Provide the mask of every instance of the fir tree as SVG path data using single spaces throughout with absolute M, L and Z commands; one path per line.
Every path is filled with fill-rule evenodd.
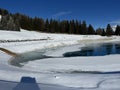
M 111 24 L 108 24 L 106 30 L 106 35 L 109 36 L 113 35 L 114 34 L 113 30 L 110 25 Z
M 102 36 L 106 36 L 106 33 L 104 29 L 102 31 Z
M 118 24 L 115 31 L 115 35 L 120 35 L 120 26 Z
M 88 28 L 88 30 L 87 34 L 91 35 L 95 34 L 95 31 L 92 25 L 90 24 Z
M 45 32 L 49 32 L 49 21 L 50 20 L 46 19 L 45 24 Z
M 103 30 L 101 28 L 97 28 L 99 29 L 96 29 L 96 35 L 102 35 Z
M 75 26 L 76 30 L 76 33 L 74 34 L 79 34 L 80 32 L 79 22 L 76 20 Z
M 81 31 L 82 29 L 81 34 L 86 35 L 87 33 L 87 26 L 85 21 L 83 21 L 81 25 Z
M 7 10 L 0 8 L 0 15 L 5 16 L 3 15 L 8 15 L 9 13 Z

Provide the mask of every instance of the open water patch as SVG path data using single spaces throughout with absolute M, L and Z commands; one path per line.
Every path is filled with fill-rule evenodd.
M 71 57 L 86 56 L 103 56 L 113 54 L 120 54 L 120 43 L 104 43 L 102 44 L 87 45 L 87 46 L 81 48 L 80 50 L 71 52 L 67 52 L 62 55 L 65 57 Z

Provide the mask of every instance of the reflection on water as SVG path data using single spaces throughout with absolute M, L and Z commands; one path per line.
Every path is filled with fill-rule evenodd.
M 40 89 L 36 82 L 35 78 L 27 77 L 22 77 L 21 82 L 17 84 L 18 85 L 14 88 L 12 89 L 15 90 L 40 90 Z
M 85 47 L 84 46 L 81 50 L 72 52 L 67 52 L 62 55 L 65 57 L 70 57 L 83 56 L 102 56 L 112 54 L 120 54 L 120 44 L 116 43 L 108 43 L 106 44 L 102 44 L 98 46 L 99 45 L 92 45 Z

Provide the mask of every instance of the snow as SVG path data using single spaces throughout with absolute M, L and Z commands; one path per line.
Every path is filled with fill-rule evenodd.
M 13 57 L 9 55 L 2 51 L 0 51 L 0 80 L 15 81 L 20 81 L 21 77 L 24 76 L 28 76 L 35 77 L 37 81 L 37 83 L 47 84 L 56 86 L 58 85 L 67 87 L 71 87 L 75 90 L 82 90 L 82 89 L 86 90 L 90 89 L 91 90 L 111 90 L 109 89 L 115 90 L 115 89 L 119 90 L 120 88 L 119 83 L 120 85 L 120 73 L 116 74 L 93 74 L 94 71 L 99 72 L 119 72 L 120 70 L 120 55 L 112 55 L 93 57 L 78 57 L 62 58 L 62 54 L 66 52 L 79 50 L 84 46 L 87 44 L 92 43 L 96 43 L 111 42 L 115 42 L 120 40 L 120 37 L 116 36 L 109 37 L 105 37 L 92 35 L 74 35 L 62 34 L 58 34 L 40 33 L 32 31 L 27 31 L 22 29 L 21 32 L 4 31 L 0 30 L 0 40 L 25 40 L 32 39 L 30 40 L 37 39 L 47 39 L 45 40 L 38 41 L 20 42 L 12 42 L 0 43 L 0 48 L 4 48 L 19 54 L 22 53 L 24 54 L 26 52 L 38 50 L 43 50 L 48 51 L 44 53 L 44 55 L 53 56 L 57 58 L 50 58 L 42 60 L 28 61 L 30 62 L 25 63 L 23 67 L 21 67 L 21 68 L 10 65 L 9 62 L 14 59 Z M 92 73 L 82 73 L 84 72 L 90 72 Z M 77 45 L 80 45 L 78 49 Z M 64 90 L 68 90 L 66 89 L 61 89 Z M 15 76 L 14 78 L 12 77 Z
M 3 31 L 5 30 L 2 31 L 1 29 L 0 34 L 1 32 L 0 40 L 20 40 L 33 39 L 46 38 L 44 36 L 40 36 L 42 35 L 37 32 L 31 31 L 29 31 L 21 29 L 21 32 L 11 31 Z
M 115 36 L 111 37 L 104 37 L 96 35 L 76 35 L 60 34 L 54 34 L 40 33 L 33 31 L 28 31 L 21 29 L 21 32 L 9 31 L 2 31 L 1 29 L 0 34 L 1 34 L 0 36 L 0 40 L 26 40 L 43 39 L 47 39 L 45 40 L 34 41 L 28 42 L 13 42 L 8 44 L 6 43 L 2 43 L 1 42 L 0 47 L 2 47 L 15 52 L 17 53 L 21 53 L 25 52 L 32 51 L 39 49 L 44 49 L 53 47 L 57 47 L 76 44 L 85 43 L 102 42 L 109 41 L 107 42 L 114 40 L 118 41 L 120 37 Z
M 117 79 L 117 81 L 114 77 L 113 79 L 107 80 L 105 80 L 100 86 L 102 90 L 102 88 L 104 89 L 108 88 L 107 89 L 115 88 L 113 89 L 118 90 L 120 89 L 120 86 L 117 84 L 120 83 L 120 79 Z M 111 84 L 112 84 L 112 85 L 111 86 Z
M 120 71 L 120 60 L 119 62 L 120 55 L 108 55 L 110 56 L 96 57 L 79 57 L 63 58 L 54 58 L 53 60 L 53 58 L 41 60 L 37 60 L 33 62 L 32 61 L 26 64 L 23 68 L 29 70 L 31 68 L 32 70 L 30 71 L 35 71 L 50 72 L 48 73 L 52 72 L 67 73 L 77 72 L 88 71 L 95 72 L 93 71 L 100 72 L 111 72 Z M 114 57 L 114 61 L 113 59 Z

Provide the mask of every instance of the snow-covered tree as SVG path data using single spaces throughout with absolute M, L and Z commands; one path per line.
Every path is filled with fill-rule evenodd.
M 2 16 L 0 24 L 0 29 L 3 30 L 7 30 L 20 31 L 20 28 L 18 22 L 15 20 L 14 20 L 12 16 L 8 14 L 9 15 Z

